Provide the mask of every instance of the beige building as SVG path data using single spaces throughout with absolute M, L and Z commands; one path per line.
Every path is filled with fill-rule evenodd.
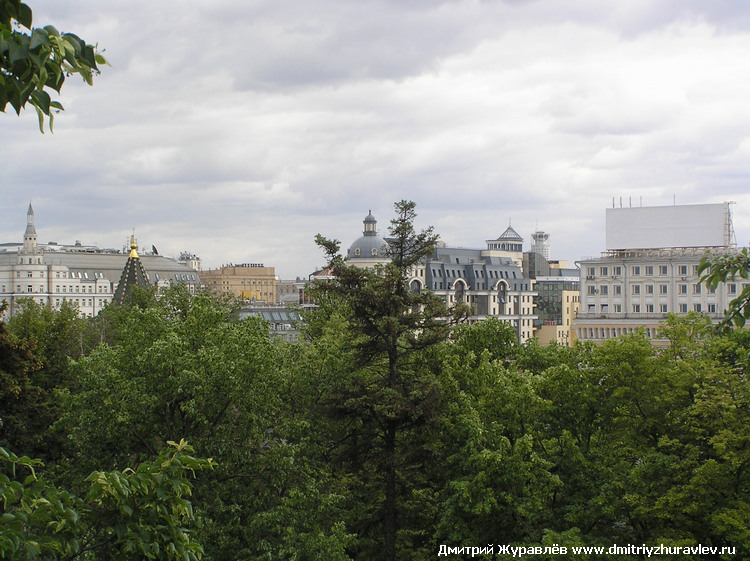
M 216 296 L 224 294 L 229 294 L 246 301 L 275 303 L 277 296 L 277 284 L 274 267 L 266 267 L 262 264 L 245 263 L 236 265 L 227 265 L 217 269 L 204 270 L 200 273 L 201 279 L 206 289 Z

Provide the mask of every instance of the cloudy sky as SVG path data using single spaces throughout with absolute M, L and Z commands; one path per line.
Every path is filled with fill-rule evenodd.
M 553 258 L 572 261 L 604 251 L 604 210 L 613 205 L 648 206 L 732 201 L 737 243 L 748 246 L 750 228 L 750 8 L 744 0 L 303 0 L 106 0 L 28 0 L 37 26 L 52 24 L 98 45 L 110 62 L 91 88 L 75 77 L 66 82 L 60 100 L 67 109 L 56 118 L 54 134 L 39 134 L 34 113 L 0 115 L 0 241 L 22 240 L 27 204 L 32 199 L 40 240 L 122 247 L 133 230 L 142 247 L 156 246 L 162 255 L 196 252 L 211 269 L 230 262 L 262 262 L 286 279 L 307 275 L 324 262 L 313 240 L 316 232 L 342 241 L 345 248 L 361 233 L 363 218 L 371 208 L 384 234 L 396 200 L 416 201 L 419 227 L 433 226 L 449 246 L 482 247 L 511 225 L 528 240 L 535 228 L 549 232 Z

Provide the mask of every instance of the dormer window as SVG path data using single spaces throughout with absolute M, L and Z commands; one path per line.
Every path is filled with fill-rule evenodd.
M 371 252 L 373 257 L 378 255 L 378 251 L 377 248 L 372 248 Z
M 360 248 L 355 248 L 354 252 L 355 256 L 360 256 L 361 250 L 360 252 Z

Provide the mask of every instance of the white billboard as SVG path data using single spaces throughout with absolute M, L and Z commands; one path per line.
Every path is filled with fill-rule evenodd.
M 606 250 L 641 249 L 688 247 L 718 247 L 730 245 L 730 224 L 729 203 L 710 204 L 606 209 Z

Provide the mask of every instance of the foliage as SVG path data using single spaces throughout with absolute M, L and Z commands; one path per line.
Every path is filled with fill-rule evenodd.
M 701 259 L 698 269 L 698 274 L 701 275 L 700 281 L 705 283 L 709 288 L 716 288 L 722 283 L 735 280 L 737 276 L 747 280 L 750 269 L 750 256 L 747 248 L 743 248 L 739 253 L 731 255 L 707 255 Z M 725 329 L 732 324 L 742 328 L 750 317 L 750 285 L 747 285 L 729 304 L 725 313 L 725 318 L 720 326 Z
M 132 304 L 107 309 L 112 322 L 110 341 L 73 363 L 79 387 L 65 397 L 68 414 L 58 426 L 69 434 L 79 456 L 71 470 L 80 474 L 92 469 L 93 460 L 108 461 L 113 470 L 153 455 L 166 441 L 187 438 L 220 465 L 196 486 L 195 497 L 201 520 L 198 533 L 210 559 L 262 559 L 275 556 L 302 559 L 306 547 L 326 553 L 332 559 L 344 559 L 343 546 L 350 539 L 340 523 L 340 506 L 344 499 L 318 459 L 306 428 L 305 405 L 309 388 L 299 398 L 289 387 L 298 383 L 287 377 L 305 364 L 305 354 L 271 342 L 266 324 L 257 318 L 238 321 L 234 308 L 205 294 L 190 296 L 184 287 L 175 287 L 160 294 L 158 298 L 141 293 Z
M 40 461 L 18 456 L 0 447 L 0 498 L 2 502 L 2 531 L 0 535 L 0 557 L 13 560 L 34 559 L 152 559 L 199 560 L 204 550 L 186 527 L 195 520 L 190 498 L 192 485 L 187 477 L 200 470 L 212 469 L 216 464 L 210 459 L 192 457 L 193 450 L 185 441 L 168 443 L 171 448 L 161 452 L 155 460 L 143 462 L 134 469 L 106 472 L 98 471 L 85 478 L 89 485 L 88 495 L 82 499 L 45 481 L 36 471 L 43 466 Z
M 32 343 L 24 340 L 17 340 L 10 335 L 4 322 L 0 322 L 0 445 L 5 446 L 13 445 L 33 449 L 36 431 L 42 428 L 36 422 L 40 412 L 37 407 L 38 402 L 43 401 L 43 389 L 39 387 L 39 380 L 43 365 L 36 353 Z M 5 302 L 0 307 L 0 315 L 5 310 Z
M 391 221 L 387 263 L 372 269 L 364 269 L 348 264 L 338 252 L 339 243 L 318 236 L 316 241 L 327 253 L 333 280 L 319 283 L 316 287 L 316 299 L 324 305 L 319 313 L 331 318 L 331 305 L 344 314 L 346 333 L 341 346 L 354 360 L 344 366 L 330 387 L 327 414 L 331 422 L 332 458 L 335 468 L 349 474 L 352 492 L 362 505 L 354 522 L 363 556 L 395 560 L 399 535 L 404 539 L 416 530 L 399 526 L 406 520 L 407 501 L 419 488 L 416 478 L 425 453 L 423 437 L 435 416 L 439 387 L 424 358 L 429 349 L 449 336 L 448 310 L 440 299 L 428 291 L 412 292 L 407 285 L 408 276 L 413 267 L 433 251 L 437 238 L 431 228 L 418 233 L 414 229 L 415 203 L 406 201 L 395 203 L 396 217 Z
M 93 83 L 93 76 L 99 73 L 98 65 L 106 64 L 104 57 L 91 45 L 72 33 L 61 33 L 51 25 L 39 28 L 32 27 L 32 10 L 20 0 L 4 0 L 0 5 L 0 110 L 4 112 L 9 103 L 18 114 L 28 104 L 34 107 L 38 115 L 40 131 L 44 132 L 44 122 L 46 117 L 52 130 L 55 111 L 63 110 L 63 106 L 50 98 L 50 90 L 59 93 L 67 76 L 78 73 L 89 86 Z

